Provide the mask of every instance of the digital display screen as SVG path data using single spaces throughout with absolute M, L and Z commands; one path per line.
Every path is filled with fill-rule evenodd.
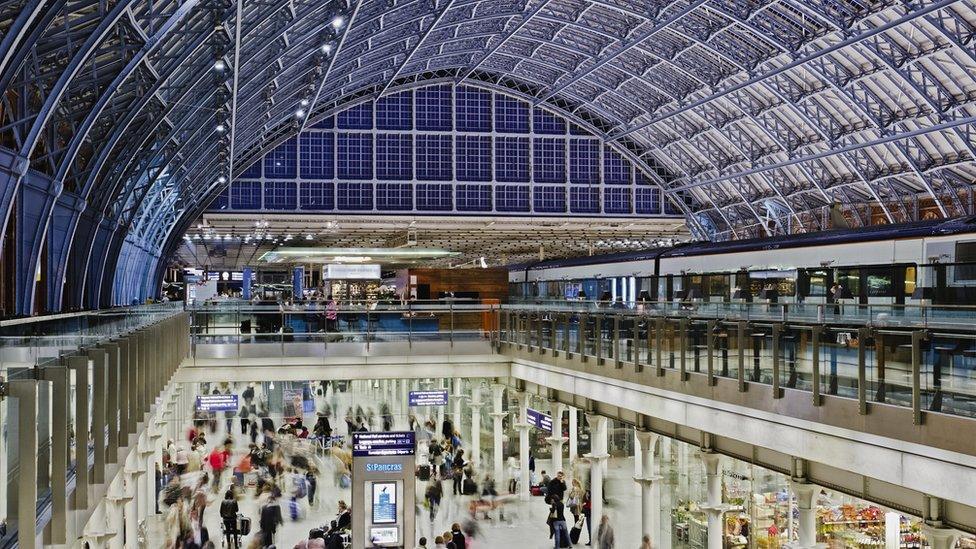
M 400 432 L 353 432 L 353 457 L 396 456 L 413 455 L 415 451 L 415 433 L 411 431 L 404 431 Z
M 237 394 L 219 394 L 215 395 L 199 395 L 196 399 L 196 409 L 200 411 L 238 411 L 239 407 Z
M 372 484 L 372 524 L 395 524 L 397 521 L 397 506 L 396 482 L 381 482 Z
M 448 403 L 448 392 L 445 388 L 444 390 L 410 391 L 408 395 L 408 403 L 410 407 L 427 406 L 446 406 Z

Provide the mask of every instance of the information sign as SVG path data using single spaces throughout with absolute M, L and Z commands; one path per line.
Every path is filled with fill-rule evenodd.
M 527 423 L 534 426 L 539 429 L 550 432 L 552 431 L 552 418 L 548 415 L 530 408 L 527 408 Z
M 408 395 L 408 403 L 410 407 L 427 406 L 446 406 L 448 403 L 448 390 L 432 390 L 410 391 Z
M 218 394 L 214 395 L 201 395 L 197 396 L 195 406 L 198 411 L 216 412 L 221 411 L 238 411 L 239 407 L 237 394 Z
M 395 524 L 397 521 L 397 515 L 396 506 L 397 502 L 396 493 L 396 482 L 374 482 L 372 485 L 372 524 Z
M 403 432 L 353 432 L 353 457 L 396 456 L 413 455 L 415 451 L 415 434 L 412 430 Z

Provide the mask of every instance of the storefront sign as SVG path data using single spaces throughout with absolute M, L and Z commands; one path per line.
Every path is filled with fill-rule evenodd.
M 415 451 L 415 434 L 412 430 L 404 432 L 359 432 L 353 433 L 353 457 L 382 456 L 396 456 L 413 455 Z
M 552 432 L 552 418 L 548 415 L 530 408 L 527 408 L 527 423 L 534 426 L 540 430 Z
M 410 407 L 425 406 L 446 406 L 448 403 L 448 390 L 442 390 L 410 391 L 408 395 L 408 403 Z
M 218 394 L 216 395 L 201 395 L 196 397 L 196 410 L 209 412 L 212 411 L 238 411 L 239 407 L 237 394 Z
M 376 264 L 348 265 L 344 264 L 331 264 L 326 266 L 325 278 L 332 280 L 372 280 L 381 278 L 381 269 L 380 265 Z

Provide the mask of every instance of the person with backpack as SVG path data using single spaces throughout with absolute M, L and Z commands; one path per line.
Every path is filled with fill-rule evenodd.
M 240 539 L 237 529 L 237 515 L 239 511 L 239 506 L 236 500 L 232 489 L 228 489 L 225 493 L 224 498 L 219 508 L 219 513 L 223 522 L 224 532 L 227 542 L 227 548 L 240 548 Z

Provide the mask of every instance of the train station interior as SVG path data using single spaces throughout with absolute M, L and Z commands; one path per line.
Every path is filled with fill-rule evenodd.
M 497 549 L 592 547 L 602 549 L 976 549 L 976 0 L 0 0 L 0 549 L 50 547 L 72 549 Z

